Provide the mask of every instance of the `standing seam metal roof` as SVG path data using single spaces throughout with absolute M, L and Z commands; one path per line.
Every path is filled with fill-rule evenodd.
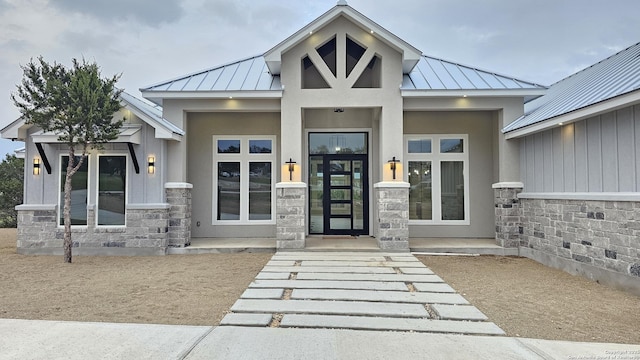
M 521 89 L 545 89 L 545 87 L 534 83 L 516 79 L 508 76 L 495 73 L 437 58 L 429 56 L 423 55 L 417 65 L 409 74 L 405 74 L 403 79 L 402 90 L 488 90 Z
M 423 55 L 412 71 L 403 77 L 402 90 L 463 90 L 486 89 L 490 90 L 519 89 L 545 89 L 544 86 L 483 70 L 428 56 Z M 194 92 L 225 91 L 257 91 L 282 90 L 279 75 L 270 75 L 263 56 L 255 56 L 249 58 L 163 82 L 142 89 L 142 91 Z
M 552 85 L 544 96 L 525 104 L 525 114 L 521 117 L 504 128 L 503 132 L 512 131 L 593 105 L 640 89 L 640 42 L 609 57 Z
M 263 56 L 259 55 L 246 59 L 234 62 L 167 81 L 162 82 L 142 89 L 142 91 L 175 91 L 179 92 L 194 91 L 257 91 L 282 90 L 279 76 L 270 75 Z

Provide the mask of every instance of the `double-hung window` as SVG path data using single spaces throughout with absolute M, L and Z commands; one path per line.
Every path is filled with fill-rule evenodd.
M 275 203 L 273 199 L 275 180 L 273 176 L 275 157 L 275 138 L 266 136 L 220 136 L 213 139 L 214 148 L 213 181 L 213 224 L 266 223 L 274 223 Z
M 409 215 L 410 223 L 419 224 L 469 225 L 469 189 L 468 136 L 457 134 L 439 134 L 437 135 L 405 135 L 405 157 L 408 180 L 410 184 L 409 201 Z

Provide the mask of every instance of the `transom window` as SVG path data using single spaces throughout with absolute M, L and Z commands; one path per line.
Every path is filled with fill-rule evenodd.
M 468 135 L 407 135 L 405 139 L 405 157 L 407 173 L 407 178 L 410 184 L 409 203 L 409 218 L 411 223 L 450 224 L 469 224 L 469 191 L 468 160 Z
M 273 223 L 275 210 L 275 203 L 273 197 L 275 182 L 273 175 L 275 159 L 275 137 L 255 136 L 225 136 L 213 138 L 214 148 L 213 205 L 213 224 L 265 223 Z

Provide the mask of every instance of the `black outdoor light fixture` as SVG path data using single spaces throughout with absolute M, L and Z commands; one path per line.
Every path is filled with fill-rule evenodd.
M 392 171 L 392 179 L 395 180 L 396 180 L 396 165 L 399 161 L 397 160 L 395 156 L 390 160 L 387 162 L 390 163 L 390 167 Z
M 289 161 L 288 161 L 284 163 L 288 164 L 288 169 L 290 176 L 290 181 L 292 181 L 293 171 L 294 173 L 295 167 L 296 162 L 291 159 L 293 158 L 290 158 Z

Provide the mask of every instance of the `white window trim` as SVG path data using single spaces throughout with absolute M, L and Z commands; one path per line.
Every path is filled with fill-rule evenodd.
M 245 135 L 233 136 L 225 135 L 223 136 L 213 136 L 212 141 L 213 146 L 212 187 L 212 225 L 272 225 L 276 223 L 276 193 L 275 189 L 276 179 L 279 169 L 276 165 L 276 137 L 265 135 Z M 218 202 L 217 194 L 218 178 L 218 162 L 240 162 L 240 181 L 240 220 L 218 220 L 217 206 Z M 249 220 L 249 162 L 271 162 L 271 220 Z M 272 143 L 272 152 L 269 154 L 249 154 L 249 140 L 270 140 Z M 241 153 L 218 153 L 217 140 L 240 140 Z
M 468 134 L 413 134 L 404 136 L 404 168 L 409 169 L 409 161 L 430 161 L 432 172 L 432 220 L 425 220 L 409 219 L 409 225 L 470 225 L 470 206 L 469 183 L 470 179 L 469 166 L 469 147 Z M 441 168 L 441 161 L 463 161 L 464 189 L 464 220 L 442 220 Z M 463 139 L 463 153 L 440 153 L 440 139 L 455 139 Z M 420 140 L 427 139 L 431 140 L 431 153 L 409 153 L 408 145 L 410 140 Z
M 63 170 L 62 165 L 62 157 L 69 157 L 68 153 L 60 153 L 58 160 L 59 160 L 58 165 L 58 181 L 59 179 L 57 195 L 58 206 L 57 217 L 56 221 L 57 225 L 57 228 L 64 228 L 64 219 L 60 219 L 63 215 L 64 205 L 62 206 L 59 205 L 63 191 L 64 182 L 62 178 L 62 174 Z M 90 175 L 91 171 L 90 164 L 91 166 L 90 158 L 90 154 L 86 154 L 86 158 L 85 161 L 87 165 L 87 203 L 85 209 L 87 217 L 87 225 L 71 225 L 72 228 L 77 229 L 84 229 L 88 228 L 89 223 L 88 208 L 90 205 L 88 201 L 88 198 L 92 184 Z M 77 157 L 78 155 L 74 155 Z
M 94 218 L 95 222 L 95 226 L 98 228 L 121 228 L 126 227 L 127 221 L 127 210 L 126 210 L 128 202 L 130 173 L 129 168 L 129 158 L 126 153 L 120 152 L 116 152 L 112 153 L 105 153 L 97 155 L 95 170 L 95 181 L 96 185 L 95 204 Z M 99 199 L 99 175 L 100 157 L 103 156 L 125 156 L 125 168 L 127 172 L 126 176 L 125 185 L 125 223 L 121 225 L 98 225 Z

